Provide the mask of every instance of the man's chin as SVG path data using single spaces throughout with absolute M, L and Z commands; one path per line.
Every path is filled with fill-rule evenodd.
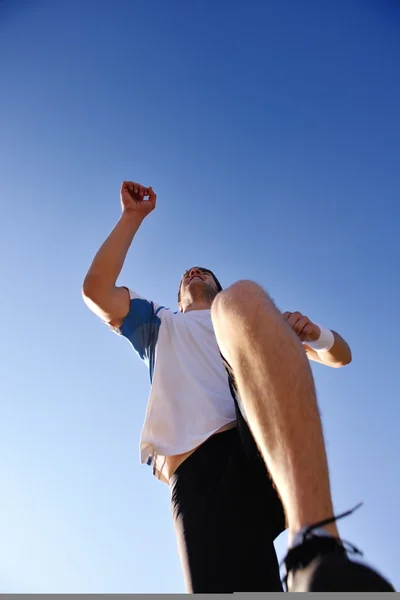
M 188 289 L 192 288 L 192 287 L 197 285 L 199 287 L 206 287 L 206 285 L 204 281 L 200 279 L 194 278 L 196 279 L 191 280 L 188 285 L 187 288 Z

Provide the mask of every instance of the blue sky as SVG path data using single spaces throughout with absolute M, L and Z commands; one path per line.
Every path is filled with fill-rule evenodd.
M 252 278 L 266 287 L 282 310 L 298 310 L 343 334 L 353 348 L 353 365 L 341 370 L 313 366 L 326 435 L 336 511 L 345 510 L 364 500 L 364 507 L 341 524 L 342 536 L 363 549 L 367 558 L 400 585 L 397 564 L 399 485 L 399 321 L 398 314 L 400 147 L 399 11 L 391 0 L 220 2 L 150 1 L 10 2 L 0 3 L 0 159 L 2 314 L 0 454 L 0 591 L 10 592 L 184 592 L 171 521 L 168 487 L 153 479 L 150 469 L 139 464 L 138 444 L 148 392 L 148 373 L 126 342 L 113 334 L 85 308 L 80 295 L 81 283 L 94 254 L 120 215 L 119 190 L 122 179 L 138 180 L 158 192 L 158 205 L 137 235 L 119 282 L 152 299 L 175 308 L 177 283 L 183 270 L 194 263 L 211 267 L 225 286 L 240 278 Z M 286 548 L 284 534 L 276 543 L 280 557 Z

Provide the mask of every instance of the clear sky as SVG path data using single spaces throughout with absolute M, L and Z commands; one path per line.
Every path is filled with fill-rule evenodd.
M 266 0 L 262 2 L 161 0 L 25 2 L 10 0 L 0 3 L 0 171 L 1 227 L 0 460 L 0 592 L 184 592 L 170 515 L 168 487 L 154 479 L 149 468 L 139 464 L 138 444 L 148 393 L 148 373 L 127 342 L 112 333 L 88 311 L 81 298 L 81 283 L 95 252 L 120 216 L 119 187 L 124 178 L 155 187 L 159 204 L 137 235 L 119 282 L 175 310 L 178 281 L 184 269 L 196 263 L 212 268 L 225 287 L 240 277 L 254 279 L 266 287 L 282 310 L 300 310 L 316 321 L 340 331 L 353 347 L 354 363 L 339 371 L 315 364 L 314 370 L 327 441 L 336 511 L 343 511 L 364 500 L 363 508 L 340 524 L 343 537 L 364 550 L 366 558 L 400 585 L 398 570 L 399 444 L 399 305 L 400 77 L 400 11 L 390 0 Z M 280 557 L 285 549 L 285 535 L 276 542 Z

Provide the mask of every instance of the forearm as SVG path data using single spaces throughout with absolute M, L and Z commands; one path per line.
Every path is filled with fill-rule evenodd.
M 135 235 L 143 221 L 143 217 L 139 215 L 127 213 L 123 213 L 115 227 L 97 252 L 85 278 L 83 286 L 83 291 L 89 292 L 92 288 L 99 289 L 103 289 L 115 285 L 123 266 L 128 251 Z
M 317 352 L 305 344 L 304 345 L 308 358 L 325 365 L 337 368 L 344 366 L 350 363 L 352 359 L 351 349 L 345 340 L 336 332 L 332 330 L 334 337 L 334 343 L 329 351 Z

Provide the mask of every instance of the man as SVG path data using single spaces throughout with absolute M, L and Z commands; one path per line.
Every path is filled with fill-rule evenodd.
M 141 460 L 152 466 L 155 474 L 170 485 L 173 513 L 179 551 L 188 592 L 207 593 L 282 591 L 273 540 L 285 527 L 284 512 L 289 533 L 289 550 L 286 560 L 286 583 L 290 591 L 393 591 L 391 586 L 379 574 L 365 566 L 349 560 L 338 535 L 333 514 L 326 454 L 312 374 L 306 357 L 337 368 L 351 362 L 351 351 L 341 336 L 314 323 L 298 312 L 281 314 L 266 293 L 254 282 L 240 281 L 224 291 L 212 271 L 194 266 L 183 275 L 178 294 L 179 312 L 175 313 L 116 284 L 130 245 L 143 220 L 157 206 L 154 190 L 132 182 L 124 182 L 121 189 L 122 217 L 96 255 L 83 284 L 83 296 L 89 307 L 115 331 L 128 339 L 150 370 L 151 390 L 141 441 Z

